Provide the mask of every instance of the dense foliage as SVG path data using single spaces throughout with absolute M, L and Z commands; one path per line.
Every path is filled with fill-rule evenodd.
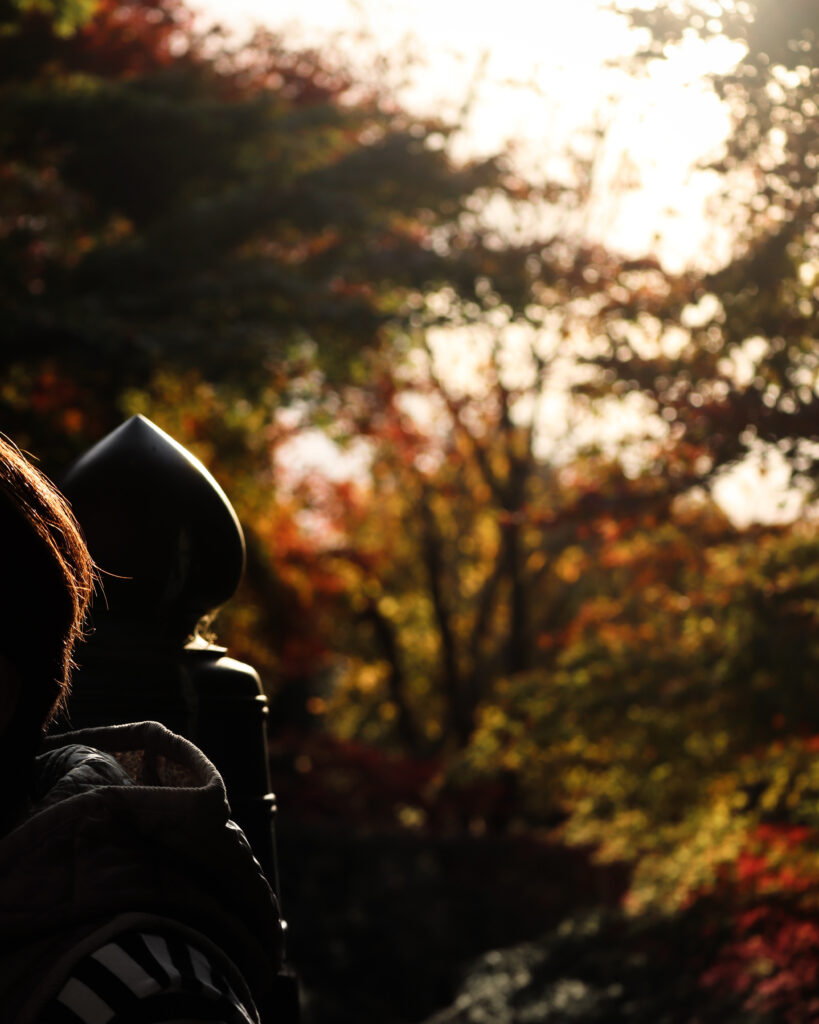
M 649 69 L 656 60 L 673 59 L 676 50 L 696 37 L 705 42 L 726 36 L 742 46 L 745 54 L 731 71 L 714 77 L 713 86 L 731 113 L 732 131 L 714 167 L 723 175 L 722 217 L 730 222 L 735 252 L 727 265 L 699 277 L 692 297 L 697 307 L 686 319 L 674 303 L 661 315 L 667 325 L 681 320 L 687 331 L 686 343 L 673 359 L 644 355 L 638 340 L 620 336 L 606 358 L 609 371 L 628 388 L 645 389 L 667 413 L 678 442 L 696 447 L 712 472 L 729 459 L 772 445 L 790 458 L 798 485 L 810 491 L 815 486 L 818 430 L 816 382 L 819 359 L 815 338 L 817 234 L 816 137 L 819 126 L 816 104 L 816 38 L 819 27 L 815 5 L 801 2 L 778 7 L 771 2 L 748 3 L 727 1 L 661 5 L 652 11 L 630 11 L 631 23 L 649 33 L 650 42 L 635 59 L 637 68 Z
M 21 378 L 5 402 L 10 427 L 48 443 L 59 428 L 88 439 L 121 410 L 125 389 L 149 385 L 157 370 L 195 370 L 204 378 L 254 400 L 290 370 L 287 360 L 305 346 L 319 345 L 325 369 L 347 367 L 362 349 L 380 344 L 386 325 L 406 321 L 408 297 L 443 280 L 469 291 L 486 262 L 497 260 L 478 232 L 458 234 L 457 216 L 476 190 L 504 186 L 497 164 L 452 167 L 443 150 L 445 128 L 413 120 L 312 53 L 290 53 L 277 38 L 260 34 L 244 47 L 193 32 L 190 14 L 175 0 L 105 1 L 73 35 L 59 32 L 40 4 L 35 5 L 0 37 L 3 159 L 3 367 L 7 379 Z M 26 420 L 24 403 L 13 394 L 45 392 Z M 506 265 L 509 290 L 516 290 L 515 273 Z M 43 421 L 53 405 L 59 422 Z M 54 392 L 73 387 L 74 400 Z M 105 381 L 105 402 L 96 394 Z
M 273 752 L 296 773 L 281 784 L 307 818 L 475 834 L 519 832 L 594 847 L 599 858 L 631 865 L 628 912 L 674 914 L 655 927 L 665 936 L 679 923 L 692 950 L 702 936 L 710 955 L 684 975 L 716 1005 L 784 1020 L 808 1020 L 819 974 L 815 892 L 819 869 L 819 707 L 812 686 L 818 662 L 819 544 L 812 509 L 819 451 L 817 305 L 816 16 L 813 5 L 700 0 L 625 11 L 642 41 L 628 67 L 638 76 L 686 46 L 727 36 L 741 44 L 737 65 L 712 83 L 732 114 L 732 132 L 715 164 L 726 189 L 720 206 L 734 249 L 725 266 L 670 275 L 656 258 L 624 259 L 570 230 L 593 169 L 576 160 L 575 179 L 529 188 L 502 158 L 458 166 L 448 154 L 449 126 L 412 117 L 324 54 L 291 51 L 280 38 L 261 33 L 245 46 L 195 28 L 177 0 L 102 0 L 96 4 L 18 0 L 0 5 L 0 308 L 3 325 L 0 425 L 54 472 L 128 413 L 144 412 L 202 457 L 226 486 L 247 529 L 249 561 L 244 589 L 219 626 L 233 651 L 261 668 L 282 727 Z M 805 509 L 797 522 L 736 524 L 713 499 L 725 472 L 742 460 L 785 461 Z M 544 237 L 506 242 L 484 213 L 490 204 L 538 204 Z M 309 472 L 300 463 L 313 445 L 358 468 L 341 474 L 327 457 Z

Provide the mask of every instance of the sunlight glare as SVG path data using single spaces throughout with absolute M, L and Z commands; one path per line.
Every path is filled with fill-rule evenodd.
M 703 166 L 718 155 L 730 129 L 729 115 L 707 82 L 708 73 L 728 71 L 742 57 L 742 47 L 719 36 L 708 41 L 688 37 L 669 60 L 653 63 L 645 74 L 635 77 L 610 62 L 634 52 L 640 37 L 602 0 L 507 0 L 502 6 L 483 0 L 316 0 L 308 6 L 297 0 L 197 0 L 203 24 L 215 21 L 244 36 L 256 22 L 282 35 L 290 46 L 312 46 L 340 56 L 360 78 L 389 90 L 409 111 L 463 124 L 451 147 L 456 160 L 488 155 L 506 149 L 520 174 L 537 183 L 556 175 L 565 181 L 571 151 L 583 151 L 593 162 L 592 195 L 582 228 L 588 236 L 630 256 L 654 251 L 671 272 L 695 265 L 712 270 L 727 258 L 732 240 L 724 216 L 709 218 L 709 206 L 718 195 L 720 177 Z M 519 409 L 519 416 L 540 418 L 539 446 L 542 457 L 565 457 L 582 442 L 597 440 L 613 450 L 628 436 L 649 433 L 657 441 L 667 427 L 641 403 L 612 402 L 604 414 L 575 420 L 561 375 L 535 408 Z M 792 516 L 797 498 L 783 491 L 778 467 L 750 459 L 719 480 L 714 496 L 738 516 L 742 507 L 755 518 Z M 432 349 L 445 353 L 447 386 L 456 394 L 480 391 L 481 367 L 486 365 L 486 345 L 471 331 L 430 332 Z M 345 452 L 312 435 L 282 453 L 282 464 L 328 470 L 353 478 L 365 472 L 367 452 Z M 532 213 L 516 222 L 507 206 L 500 204 L 481 213 L 501 231 L 535 235 L 545 227 Z M 596 152 L 594 128 L 606 129 Z M 647 9 L 657 5 L 648 0 L 636 5 Z M 422 401 L 413 415 L 424 418 Z
M 552 175 L 562 155 L 581 144 L 583 133 L 602 121 L 609 129 L 605 152 L 599 153 L 594 197 L 587 218 L 597 239 L 633 255 L 654 248 L 674 271 L 698 258 L 716 264 L 725 255 L 725 232 L 710 226 L 705 208 L 716 187 L 716 176 L 696 168 L 697 162 L 717 151 L 728 131 L 727 114 L 703 80 L 708 71 L 725 70 L 738 60 L 742 48 L 724 39 L 686 40 L 672 59 L 653 67 L 647 78 L 633 79 L 607 62 L 634 51 L 639 37 L 603 0 L 539 0 L 507 0 L 502 9 L 487 0 L 318 0 L 308 5 L 295 0 L 197 0 L 203 18 L 246 34 L 255 21 L 279 32 L 293 45 L 316 46 L 341 55 L 359 76 L 392 90 L 401 104 L 420 114 L 462 121 L 463 129 L 452 142 L 453 155 L 460 160 L 508 149 L 523 174 L 536 182 Z

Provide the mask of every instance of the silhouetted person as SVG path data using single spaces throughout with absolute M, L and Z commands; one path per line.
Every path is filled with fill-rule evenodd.
M 154 722 L 95 729 L 44 738 L 45 727 L 66 703 L 75 644 L 79 640 L 95 580 L 94 567 L 73 517 L 58 491 L 10 444 L 0 438 L 0 764 L 3 782 L 0 800 L 0 1020 L 21 1024 L 157 1024 L 161 1021 L 242 1024 L 258 1021 L 256 1002 L 265 1002 L 281 956 L 277 908 L 273 895 L 240 830 L 230 820 L 222 779 L 197 747 Z

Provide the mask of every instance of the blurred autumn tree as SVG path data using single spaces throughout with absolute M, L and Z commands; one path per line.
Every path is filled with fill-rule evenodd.
M 771 611 L 769 590 L 780 590 L 764 570 L 755 580 L 745 553 L 747 542 L 706 496 L 723 471 L 749 455 L 788 457 L 795 488 L 811 498 L 819 434 L 816 384 L 819 359 L 813 334 L 815 186 L 808 137 L 815 118 L 813 73 L 804 57 L 812 33 L 811 11 L 768 25 L 769 7 L 709 4 L 630 12 L 634 27 L 652 30 L 651 42 L 630 63 L 634 75 L 673 55 L 675 43 L 725 33 L 747 47 L 737 66 L 714 83 L 734 115 L 734 130 L 719 162 L 735 255 L 719 270 L 670 275 L 655 260 L 626 261 L 562 233 L 530 253 L 531 301 L 523 317 L 533 331 L 526 384 L 509 385 L 499 368 L 510 334 L 511 311 L 495 296 L 499 340 L 481 373 L 480 400 L 455 394 L 446 372 L 427 371 L 426 388 L 434 391 L 442 426 L 424 430 L 406 414 L 400 381 L 377 393 L 365 433 L 379 442 L 372 494 L 359 496 L 374 517 L 360 541 L 361 513 L 329 556 L 357 564 L 350 588 L 370 635 L 364 665 L 352 664 L 338 706 L 353 733 L 361 727 L 355 701 L 387 718 L 368 726 L 371 736 L 396 728 L 405 741 L 414 734 L 412 689 L 431 689 L 432 698 L 418 698 L 435 734 L 463 744 L 471 735 L 476 710 L 496 682 L 540 670 L 531 684 L 549 717 L 534 746 L 545 752 L 562 726 L 552 707 L 556 655 L 577 667 L 571 678 L 587 680 L 589 652 L 566 649 L 567 638 L 578 639 L 602 621 L 624 630 L 616 642 L 629 656 L 618 670 L 611 645 L 599 642 L 594 654 L 609 684 L 588 687 L 598 720 L 585 705 L 568 709 L 567 727 L 579 748 L 616 725 L 639 756 L 632 782 L 645 782 L 643 756 L 659 757 L 669 780 L 693 795 L 709 772 L 692 768 L 683 779 L 645 738 L 659 727 L 650 713 L 633 735 L 622 711 L 664 700 L 657 676 L 702 677 L 705 689 L 721 686 L 730 743 L 706 736 L 705 745 L 723 746 L 723 764 L 761 739 L 789 708 L 778 728 L 813 728 L 800 698 L 814 649 L 791 643 L 811 621 L 798 596 L 811 594 L 812 580 L 798 577 L 787 616 Z M 556 329 L 562 349 L 593 372 L 575 387 L 577 397 L 609 410 L 639 396 L 649 432 L 618 459 L 604 453 L 550 463 L 536 452 L 543 433 L 561 434 L 537 412 L 550 367 L 542 352 L 542 339 Z M 692 618 L 654 600 L 671 583 L 672 561 L 648 572 L 675 535 L 692 539 L 680 564 L 689 575 L 673 584 L 681 608 L 700 607 Z M 680 758 L 696 724 L 692 682 L 662 714 L 674 722 Z M 705 610 L 713 601 L 694 597 L 719 563 L 738 586 L 718 600 L 743 628 Z M 757 528 L 752 550 L 780 543 L 798 562 L 792 531 Z M 652 782 L 649 797 L 675 816 L 680 802 Z M 371 543 L 388 508 L 394 516 L 378 558 Z M 350 488 L 346 486 L 335 520 L 349 524 Z M 517 732 L 508 742 L 510 764 L 521 762 Z M 759 49 L 761 42 L 788 57 L 784 66 Z M 713 715 L 712 695 L 703 695 L 702 724 Z M 700 638 L 711 629 L 724 646 L 719 652 Z M 655 664 L 645 643 L 649 636 L 661 647 Z M 721 552 L 712 565 L 706 554 L 715 543 Z M 622 750 L 610 758 L 623 768 Z M 703 663 L 686 663 L 686 650 Z M 746 717 L 735 720 L 734 702 Z
M 318 345 L 324 370 L 348 367 L 361 350 L 379 344 L 385 324 L 402 320 L 406 295 L 442 281 L 467 290 L 498 254 L 478 231 L 458 233 L 458 215 L 478 189 L 504 189 L 504 176 L 495 162 L 454 167 L 444 153 L 445 128 L 412 119 L 314 53 L 292 53 L 276 38 L 260 34 L 245 47 L 195 32 L 187 9 L 173 0 L 103 1 L 83 20 L 89 5 L 20 4 L 6 11 L 0 52 L 3 156 L 3 372 L 27 401 L 6 396 L 5 421 L 35 446 L 48 437 L 48 407 L 59 408 L 57 428 L 86 440 L 115 418 L 125 388 L 145 386 L 157 369 L 194 370 L 206 380 L 237 384 L 248 398 L 271 384 L 298 346 Z M 520 273 L 511 252 L 498 286 L 520 299 Z M 58 394 L 59 387 L 76 389 L 73 406 Z
M 319 54 L 296 52 L 264 33 L 245 46 L 194 30 L 189 12 L 173 0 L 97 3 L 8 3 L 0 11 L 3 338 L 0 408 L 5 429 L 57 468 L 129 412 L 144 411 L 197 451 L 226 483 L 248 529 L 250 564 L 244 598 L 227 617 L 227 630 L 238 651 L 269 670 L 314 685 L 313 705 L 338 733 L 420 753 L 464 750 L 462 765 L 516 778 L 524 816 L 543 821 L 569 813 L 578 835 L 599 836 L 622 811 L 625 834 L 649 836 L 654 814 L 677 820 L 739 755 L 762 742 L 774 721 L 782 735 L 815 727 L 802 695 L 815 655 L 803 632 L 812 617 L 811 529 L 733 528 L 706 495 L 724 467 L 775 444 L 807 496 L 815 476 L 817 354 L 813 332 L 815 244 L 813 8 L 794 5 L 788 19 L 769 17 L 769 6 L 715 3 L 626 12 L 647 43 L 630 65 L 636 75 L 695 35 L 739 39 L 746 54 L 713 84 L 733 112 L 734 128 L 719 163 L 733 220 L 734 257 L 721 269 L 670 275 L 656 259 L 624 260 L 570 231 L 570 212 L 584 203 L 593 168 L 577 160 L 575 180 L 529 189 L 499 160 L 455 166 L 447 155 L 448 126 L 413 118 Z M 316 473 L 291 487 L 277 478 L 277 456 L 294 434 L 318 424 L 342 447 L 363 444 L 368 468 L 349 482 Z M 550 210 L 551 231 L 526 245 L 504 242 L 482 211 L 497 197 Z M 587 432 L 584 419 L 630 410 L 651 429 L 621 448 Z M 464 384 L 451 375 L 461 349 L 482 353 Z
M 811 1019 L 816 1010 L 819 945 L 814 919 L 819 861 L 816 667 L 819 584 L 814 501 L 819 450 L 819 350 L 815 332 L 817 253 L 817 6 L 726 2 L 668 4 L 626 12 L 645 44 L 630 66 L 634 73 L 651 72 L 652 62 L 672 59 L 680 46 L 727 37 L 741 44 L 736 66 L 713 80 L 732 116 L 732 131 L 714 167 L 722 176 L 721 214 L 734 246 L 725 265 L 672 281 L 667 274 L 642 274 L 643 294 L 653 296 L 654 307 L 624 303 L 604 308 L 599 351 L 588 362 L 598 372 L 580 386 L 585 397 L 640 394 L 665 427 L 626 468 L 620 511 L 595 525 L 603 542 L 577 545 L 578 575 L 591 590 L 558 636 L 550 674 L 533 673 L 499 681 L 493 699 L 485 704 L 465 763 L 498 771 L 505 764 L 517 772 L 523 817 L 548 821 L 555 801 L 567 815 L 562 835 L 598 844 L 603 856 L 622 857 L 637 865 L 629 902 L 634 909 L 710 906 L 713 922 L 730 923 L 731 940 L 715 951 L 702 985 L 742 995 L 745 1012 L 790 1021 Z M 707 495 L 726 468 L 747 457 L 784 460 L 807 507 L 802 523 L 737 530 Z M 634 502 L 649 493 L 655 509 Z
M 734 129 L 716 166 L 723 176 L 722 210 L 735 249 L 722 268 L 671 276 L 656 260 L 622 260 L 563 231 L 529 251 L 530 303 L 519 317 L 483 282 L 497 324 L 497 343 L 482 369 L 478 400 L 454 393 L 447 372 L 425 371 L 439 422 L 432 429 L 406 413 L 407 382 L 386 371 L 363 423 L 353 427 L 377 445 L 370 492 L 348 486 L 323 513 L 339 532 L 340 543 L 327 543 L 324 564 L 346 564 L 345 585 L 365 629 L 329 710 L 350 734 L 399 735 L 410 748 L 434 737 L 456 745 L 468 742 L 481 703 L 506 726 L 490 693 L 497 684 L 513 689 L 508 705 L 523 713 L 514 677 L 539 697 L 540 718 L 527 703 L 526 723 L 544 722 L 533 745 L 544 754 L 565 726 L 582 761 L 599 738 L 616 727 L 638 755 L 632 771 L 616 743 L 609 753 L 621 776 L 614 803 L 633 810 L 632 785 L 672 819 L 697 800 L 709 774 L 776 728 L 814 728 L 799 698 L 814 648 L 790 643 L 809 623 L 810 579 L 797 578 L 791 603 L 783 599 L 772 614 L 769 590 L 780 591 L 766 569 L 754 577 L 744 538 L 706 496 L 723 472 L 747 456 L 788 458 L 794 485 L 808 500 L 813 492 L 817 433 L 817 352 L 812 330 L 815 196 L 807 119 L 815 120 L 813 73 L 802 58 L 811 37 L 811 14 L 771 20 L 767 6 L 705 4 L 629 12 L 634 26 L 653 35 L 629 66 L 637 75 L 699 32 L 707 39 L 725 34 L 745 44 L 745 57 L 714 85 L 733 111 Z M 574 389 L 585 408 L 614 410 L 637 398 L 649 431 L 617 459 L 609 447 L 573 461 L 544 459 L 543 434 L 561 435 L 539 412 L 550 367 L 541 342 L 556 331 L 562 351 L 591 371 Z M 587 664 L 593 658 L 603 676 L 562 720 L 553 707 L 557 663 L 572 664 L 571 681 L 595 679 Z M 500 369 L 515 319 L 532 329 L 526 384 L 511 384 Z M 719 597 L 722 616 L 696 595 L 721 564 L 738 586 Z M 799 562 L 791 531 L 758 528 L 751 550 L 779 544 Z M 684 577 L 673 582 L 673 561 L 648 571 L 675 534 L 684 544 Z M 538 761 L 521 757 L 522 726 L 494 753 L 510 766 Z M 601 787 L 600 801 L 589 796 L 592 819 L 613 799 L 592 771 L 583 785 Z M 691 681 L 669 702 L 657 678 L 666 674 Z M 646 739 L 661 732 L 658 715 L 677 735 L 664 753 Z M 609 623 L 617 644 L 584 642 L 601 622 Z M 790 56 L 783 66 L 761 51 L 760 43 Z M 655 608 L 656 595 L 670 585 L 676 597 Z M 681 770 L 703 726 L 702 750 Z M 588 176 L 576 180 L 573 199 L 581 203 Z M 553 793 L 542 772 L 531 788 Z M 655 663 L 646 639 L 660 645 Z M 452 340 L 450 352 L 475 339 Z M 720 552 L 712 564 L 706 554 L 715 544 Z M 636 815 L 634 835 L 647 824 Z M 702 678 L 702 704 L 693 696 Z M 704 643 L 712 629 L 719 644 Z
M 819 589 L 815 521 L 736 528 L 709 493 L 724 471 L 746 456 L 785 458 L 807 503 L 814 497 L 819 434 L 815 323 L 817 252 L 815 5 L 704 1 L 624 10 L 644 44 L 628 66 L 638 76 L 694 40 L 735 39 L 741 46 L 735 67 L 713 79 L 734 124 L 716 166 L 725 184 L 720 206 L 734 249 L 723 267 L 671 275 L 656 258 L 624 259 L 577 233 L 573 215 L 587 200 L 594 167 L 578 158 L 572 179 L 531 189 L 500 159 L 456 166 L 447 154 L 448 126 L 412 117 L 322 54 L 292 51 L 277 37 L 259 33 L 247 46 L 197 31 L 177 0 L 0 0 L 0 309 L 2 316 L 0 423 L 54 472 L 128 413 L 143 411 L 199 454 L 225 484 L 247 529 L 250 558 L 244 590 L 223 621 L 233 652 L 258 664 L 273 687 L 289 680 L 296 704 L 341 744 L 361 743 L 437 761 L 400 777 L 369 751 L 335 806 L 417 823 L 466 819 L 475 828 L 562 826 L 562 835 L 636 864 L 632 906 L 676 908 L 705 893 L 735 909 L 735 936 L 703 983 L 747 988 L 751 1008 L 776 1012 L 780 995 L 797 1001 L 810 982 L 769 954 L 790 944 L 798 961 L 813 940 L 797 927 L 819 874 L 816 666 Z M 293 475 L 291 441 L 315 427 L 362 460 L 358 472 L 342 480 L 327 470 Z M 544 237 L 513 245 L 484 214 L 499 199 L 511 215 L 517 204 L 539 204 Z M 365 800 L 380 785 L 396 799 Z
M 711 475 L 744 453 L 776 449 L 790 460 L 796 485 L 812 494 L 816 484 L 819 431 L 819 399 L 816 387 L 819 362 L 815 332 L 817 292 L 819 194 L 816 181 L 818 120 L 816 55 L 819 9 L 806 0 L 780 5 L 764 0 L 754 3 L 722 1 L 660 5 L 649 11 L 628 9 L 625 15 L 646 41 L 631 63 L 634 74 L 650 70 L 654 62 L 673 59 L 678 50 L 696 40 L 705 45 L 731 40 L 741 48 L 737 64 L 727 72 L 712 76 L 713 86 L 731 116 L 731 130 L 722 153 L 710 165 L 721 174 L 720 215 L 734 248 L 726 265 L 700 276 L 687 300 L 695 305 L 685 316 L 674 301 L 640 332 L 615 331 L 604 365 L 604 386 L 643 390 L 663 411 L 679 444 L 695 447 Z M 646 335 L 678 322 L 685 330 L 684 343 L 674 357 L 646 357 L 640 343 Z
M 522 407 L 538 403 L 548 363 L 533 340 L 528 359 L 533 376 L 524 384 L 509 382 L 490 364 L 506 358 L 500 338 L 513 324 L 542 332 L 544 317 L 557 316 L 552 341 L 563 342 L 584 322 L 583 300 L 622 303 L 625 275 L 658 268 L 655 261 L 625 263 L 557 232 L 548 239 L 518 246 L 503 241 L 481 211 L 499 195 L 509 204 L 538 200 L 554 210 L 576 206 L 583 194 L 582 164 L 575 185 L 551 184 L 536 194 L 494 160 L 457 166 L 446 155 L 447 126 L 416 120 L 315 53 L 292 53 L 276 38 L 259 34 L 245 47 L 213 35 L 197 36 L 188 11 L 174 0 L 10 5 L 3 14 L 3 427 L 54 470 L 124 416 L 136 410 L 150 415 L 199 453 L 227 485 L 249 534 L 250 562 L 244 601 L 233 607 L 226 626 L 240 653 L 302 681 L 318 669 L 321 651 L 375 648 L 389 665 L 391 701 L 379 703 L 413 748 L 465 744 L 480 700 L 497 671 L 516 672 L 532 667 L 537 631 L 531 577 L 544 556 L 542 527 L 526 528 L 526 510 L 546 470 L 536 454 L 537 418 L 519 419 Z M 333 422 L 335 436 L 370 438 L 396 473 L 392 486 L 403 502 L 394 537 L 402 539 L 404 556 L 422 578 L 400 573 L 399 544 L 384 548 L 377 567 L 340 581 L 324 551 L 297 526 L 305 511 L 298 496 L 273 499 L 275 452 L 298 425 Z M 478 402 L 456 397 L 434 375 L 422 386 L 434 390 L 449 420 L 439 427 L 431 456 L 450 476 L 418 471 L 408 451 L 403 464 L 381 444 L 380 426 L 396 416 L 383 389 L 417 390 L 395 380 L 399 365 L 435 327 L 472 328 L 492 316 L 496 335 L 494 354 L 488 359 L 495 382 Z M 405 604 L 429 608 L 429 659 L 416 659 L 413 673 L 400 660 L 423 649 L 424 620 L 403 637 L 396 632 L 379 599 L 401 577 Z M 334 599 L 343 593 L 353 616 L 338 620 Z M 346 406 L 366 410 L 364 421 L 344 423 Z M 428 695 L 413 708 L 407 685 Z
M 525 252 L 500 244 L 495 232 L 461 222 L 461 214 L 491 193 L 511 194 L 521 186 L 496 160 L 455 166 L 446 155 L 447 126 L 414 118 L 316 52 L 291 52 L 278 38 L 260 32 L 245 46 L 194 29 L 191 14 L 176 0 L 105 0 L 86 2 L 7 2 L 1 10 L 0 70 L 3 195 L 0 201 L 3 336 L 0 416 L 4 429 L 58 472 L 77 453 L 132 411 L 145 411 L 204 457 L 228 486 L 250 535 L 249 599 L 236 614 L 247 627 L 245 651 L 268 663 L 279 643 L 290 666 L 313 661 L 320 644 L 310 613 L 315 577 L 299 569 L 301 543 L 287 513 L 271 502 L 271 453 L 288 428 L 276 417 L 281 406 L 296 403 L 318 411 L 332 382 L 365 374 L 361 354 L 385 346 L 411 322 L 423 292 L 446 285 L 475 301 L 476 282 L 487 278 L 515 309 L 526 299 Z
M 732 936 L 714 954 L 702 985 L 741 994 L 747 1012 L 803 1021 L 816 1005 L 819 952 L 814 896 L 819 875 L 819 707 L 814 690 L 819 583 L 815 518 L 819 352 L 815 335 L 817 247 L 815 7 L 710 3 L 631 12 L 634 26 L 650 30 L 650 40 L 631 65 L 636 75 L 696 36 L 727 36 L 742 43 L 737 66 L 713 82 L 732 113 L 733 129 L 715 166 L 722 176 L 721 212 L 734 247 L 724 266 L 671 276 L 655 260 L 626 261 L 563 235 L 532 251 L 531 301 L 523 319 L 533 333 L 517 379 L 507 365 L 513 345 L 510 310 L 484 286 L 495 321 L 479 380 L 470 390 L 452 382 L 453 352 L 476 339 L 452 338 L 437 360 L 428 331 L 409 370 L 384 367 L 346 403 L 347 431 L 367 437 L 375 452 L 368 486 L 308 484 L 302 499 L 329 527 L 319 547 L 361 629 L 352 645 L 348 626 L 341 647 L 348 659 L 321 706 L 341 735 L 400 742 L 408 749 L 462 748 L 449 762 L 448 781 L 459 787 L 462 813 L 483 828 L 563 823 L 559 834 L 635 864 L 631 908 L 676 910 L 698 900 Z M 647 425 L 615 455 L 607 444 L 545 454 L 564 428 L 539 407 L 558 368 L 549 337 L 589 374 L 573 383 L 581 408 L 623 407 L 637 397 Z M 807 511 L 797 524 L 734 526 L 709 493 L 727 468 L 752 457 L 785 459 Z M 441 814 L 446 786 L 417 794 L 418 820 Z M 483 778 L 482 796 L 465 786 Z

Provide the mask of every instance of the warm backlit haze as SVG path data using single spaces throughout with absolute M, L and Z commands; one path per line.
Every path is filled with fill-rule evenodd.
M 665 0 L 627 20 L 588 0 L 281 2 L 211 1 L 195 25 L 183 0 L 11 0 L 0 15 L 0 86 L 3 90 L 0 220 L 2 427 L 55 478 L 126 419 L 140 413 L 201 460 L 229 497 L 246 537 L 246 576 L 212 627 L 229 656 L 253 666 L 270 696 L 270 779 L 277 795 L 290 965 L 305 982 L 305 1010 L 320 1024 L 572 1018 L 640 1024 L 672 1019 L 717 1024 L 819 1021 L 819 701 L 819 500 L 819 2 L 805 0 Z M 175 651 L 224 556 L 215 540 L 197 544 L 198 507 L 175 489 L 155 487 L 168 562 L 157 601 L 104 604 L 79 664 L 95 666 L 122 639 L 132 682 Z M 160 646 L 127 641 L 152 623 L 167 626 Z
M 322 0 L 306 5 L 293 0 L 198 0 L 204 22 L 214 21 L 245 35 L 255 23 L 280 32 L 293 44 L 317 45 L 337 51 L 364 77 L 387 85 L 412 110 L 455 119 L 464 115 L 464 130 L 454 144 L 457 154 L 489 154 L 511 144 L 520 168 L 533 180 L 562 172 L 565 149 L 579 142 L 579 131 L 598 123 L 607 126 L 607 144 L 599 163 L 597 194 L 589 209 L 587 229 L 615 247 L 635 253 L 658 247 L 668 267 L 678 270 L 693 259 L 718 260 L 724 250 L 724 237 L 709 222 L 705 206 L 715 187 L 715 176 L 694 166 L 719 146 L 728 129 L 726 114 L 702 79 L 705 73 L 732 65 L 742 52 L 735 44 L 691 42 L 677 58 L 638 82 L 606 63 L 633 50 L 637 36 L 599 0 L 577 0 L 573 2 L 508 0 L 501 18 L 497 4 L 449 0 Z
M 455 156 L 484 155 L 508 148 L 521 173 L 533 182 L 567 174 L 565 154 L 572 148 L 586 154 L 592 126 L 605 128 L 605 141 L 596 158 L 592 196 L 579 226 L 587 235 L 631 256 L 655 252 L 672 273 L 693 265 L 713 267 L 727 259 L 732 238 L 717 205 L 718 175 L 702 165 L 718 151 L 729 130 L 728 114 L 707 83 L 707 73 L 729 69 L 742 55 L 742 47 L 721 37 L 708 43 L 693 38 L 676 56 L 653 67 L 647 76 L 633 78 L 610 62 L 634 51 L 640 37 L 603 1 L 507 0 L 501 14 L 496 3 L 456 0 L 318 0 L 306 5 L 295 0 L 198 0 L 203 24 L 216 22 L 244 37 L 258 24 L 281 34 L 292 45 L 316 46 L 347 61 L 363 79 L 387 87 L 409 110 L 461 121 L 463 129 L 452 143 Z M 787 490 L 788 469 L 777 453 L 769 453 L 766 467 L 758 457 L 723 475 L 713 493 L 737 522 L 792 518 L 801 508 L 801 495 Z M 616 443 L 641 433 L 660 434 L 664 427 L 635 396 L 633 403 L 611 402 L 598 419 L 571 424 L 573 443 L 587 441 L 592 430 Z M 321 432 L 313 431 L 293 441 L 286 458 L 295 467 L 317 466 L 336 475 L 360 472 L 364 453 L 341 453 Z M 476 359 L 472 340 L 451 336 L 446 366 L 468 375 Z M 567 403 L 559 376 L 543 407 L 544 421 L 567 423 Z M 542 455 L 566 451 L 565 436 L 542 443 Z M 511 229 L 504 209 L 497 215 L 500 229 Z

